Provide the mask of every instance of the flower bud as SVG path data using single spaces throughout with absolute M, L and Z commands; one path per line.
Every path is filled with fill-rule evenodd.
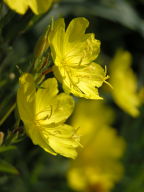
M 4 138 L 4 134 L 1 130 L 0 132 L 0 145 L 2 145 Z

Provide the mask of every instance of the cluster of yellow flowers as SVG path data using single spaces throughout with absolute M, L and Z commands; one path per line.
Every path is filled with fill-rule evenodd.
M 79 127 L 78 133 L 82 136 L 81 142 L 84 148 L 79 150 L 78 157 L 75 161 L 72 161 L 67 177 L 69 183 L 72 188 L 78 191 L 88 191 L 105 192 L 109 192 L 113 188 L 115 183 L 119 181 L 122 175 L 123 171 L 123 167 L 119 159 L 123 156 L 125 146 L 125 142 L 121 137 L 117 135 L 116 130 L 111 127 L 111 123 L 113 122 L 114 118 L 114 114 L 113 110 L 109 107 L 102 101 L 87 101 L 81 100 L 76 106 L 76 110 L 71 120 L 71 125 L 75 127 Z
M 68 93 L 72 93 L 79 97 L 84 97 L 90 99 L 102 99 L 98 93 L 98 89 L 108 77 L 102 67 L 94 62 L 93 61 L 98 55 L 100 47 L 100 42 L 94 38 L 94 34 L 85 34 L 85 30 L 88 25 L 88 20 L 84 18 L 77 18 L 72 20 L 65 33 L 65 28 L 64 19 L 58 19 L 50 28 L 48 34 L 48 43 L 51 49 L 51 53 L 54 63 L 53 70 L 56 77 L 63 85 L 65 93 L 58 94 L 58 89 L 57 80 L 54 78 L 44 80 L 41 84 L 36 84 L 32 75 L 28 73 L 23 74 L 20 78 L 19 83 L 20 85 L 18 89 L 17 98 L 18 109 L 22 120 L 24 124 L 26 132 L 32 140 L 34 144 L 41 146 L 46 151 L 54 155 L 59 154 L 67 157 L 74 158 L 77 156 L 76 148 L 80 146 L 79 139 L 75 128 L 69 125 L 65 124 L 65 122 L 72 112 L 74 107 L 74 101 L 72 97 L 67 94 Z
M 50 48 L 50 53 L 53 63 L 52 70 L 54 78 L 47 78 L 43 75 L 42 81 L 37 81 L 36 74 L 24 73 L 19 79 L 19 86 L 17 94 L 17 104 L 20 117 L 24 124 L 25 130 L 27 134 L 35 145 L 42 147 L 45 151 L 54 155 L 59 154 L 69 158 L 75 159 L 77 156 L 76 148 L 83 145 L 85 147 L 79 150 L 79 154 L 77 160 L 73 161 L 68 173 L 68 181 L 71 187 L 79 191 L 88 191 L 107 192 L 111 190 L 116 182 L 121 178 L 123 170 L 120 160 L 123 154 L 125 146 L 124 140 L 116 134 L 116 130 L 111 127 L 114 117 L 114 112 L 101 101 L 94 101 L 103 99 L 99 94 L 98 89 L 105 83 L 111 85 L 106 81 L 109 77 L 107 74 L 106 68 L 104 69 L 98 64 L 95 61 L 99 54 L 100 50 L 100 41 L 96 39 L 94 33 L 85 33 L 89 23 L 85 17 L 72 19 L 66 30 L 64 19 L 60 18 L 50 25 L 38 44 L 36 52 L 37 57 L 47 49 Z M 141 103 L 139 94 L 137 92 L 137 82 L 136 77 L 130 67 L 131 63 L 131 56 L 129 52 L 125 51 L 118 51 L 110 64 L 110 69 L 111 77 L 110 82 L 113 87 L 112 91 L 112 95 L 116 103 L 125 111 L 134 117 L 139 115 L 139 107 Z M 4 0 L 5 3 L 19 14 L 25 14 L 29 7 L 35 14 L 42 14 L 48 10 L 56 0 Z M 78 97 L 84 98 L 90 100 L 83 100 L 77 104 L 75 112 L 71 119 L 71 124 L 67 125 L 66 121 L 71 115 L 74 109 L 74 100 L 70 93 Z M 58 84 L 58 80 L 62 85 L 64 92 L 59 93 Z M 80 135 L 82 137 L 80 143 Z

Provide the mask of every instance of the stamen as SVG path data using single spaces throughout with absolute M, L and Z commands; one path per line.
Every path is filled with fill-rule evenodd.
M 110 83 L 106 81 L 106 78 L 104 81 L 105 85 L 106 83 L 112 90 L 113 88 L 113 87 Z M 107 79 L 108 79 L 108 78 L 107 77 Z

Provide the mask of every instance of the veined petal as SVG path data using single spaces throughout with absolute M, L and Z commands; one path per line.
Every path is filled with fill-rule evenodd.
M 36 92 L 35 87 L 33 76 L 27 73 L 26 73 L 20 77 L 19 80 L 19 86 L 17 94 L 17 102 L 18 108 L 20 115 L 21 119 L 25 122 L 29 121 L 33 121 L 34 120 L 35 108 L 35 96 Z
M 63 156 L 75 159 L 77 155 L 76 148 L 81 144 L 79 144 L 77 136 L 75 136 L 74 132 L 74 128 L 71 127 L 71 126 L 64 124 L 62 124 L 54 128 L 54 130 L 50 132 L 52 134 L 49 134 L 49 144 L 52 149 L 57 153 L 63 155 Z
M 104 69 L 99 65 L 93 62 L 94 63 L 92 63 L 88 66 L 80 68 L 77 72 L 76 74 L 74 69 L 74 71 L 73 72 L 77 75 L 74 75 L 74 77 L 79 78 L 79 82 L 81 81 L 85 81 L 89 83 L 91 82 L 93 84 L 97 87 L 101 87 L 106 77 L 106 75 Z
M 89 64 L 96 59 L 99 54 L 100 50 L 100 46 L 101 44 L 99 40 L 95 39 L 95 34 L 91 33 L 92 34 L 87 34 L 87 39 L 84 43 L 83 47 L 85 47 L 84 51 L 82 56 L 83 58 L 80 65 L 84 65 Z
M 77 153 L 75 149 L 77 147 L 79 146 L 74 144 L 76 143 L 72 140 L 74 139 L 69 140 L 71 139 L 67 139 L 56 137 L 51 136 L 49 139 L 49 143 L 50 145 L 55 151 L 56 152 L 59 154 L 69 158 L 75 159 L 77 157 Z M 77 146 L 74 148 L 73 145 Z
M 74 159 L 77 155 L 76 149 L 79 145 L 80 147 L 79 141 L 79 137 L 76 135 L 75 130 L 72 126 L 65 124 L 60 124 L 60 125 L 48 127 L 45 126 L 40 129 L 40 134 L 43 139 L 50 147 L 56 154 L 60 154 L 66 157 L 72 158 Z
M 78 41 L 74 42 L 70 42 L 66 45 L 64 47 L 64 57 L 62 65 L 64 65 L 72 67 L 81 67 L 89 64 L 94 60 L 96 59 L 100 51 L 100 41 L 95 39 L 95 35 L 92 33 L 90 34 L 85 34 L 85 40 L 84 40 L 80 42 Z M 57 58 L 56 62 L 58 62 L 58 60 Z M 58 63 L 56 64 L 59 65 Z
M 61 73 L 61 77 L 62 75 L 64 77 L 63 82 L 63 86 L 66 91 L 67 92 L 71 92 L 75 95 L 81 97 L 83 97 L 91 99 L 103 99 L 99 96 L 98 91 L 97 87 L 98 88 L 101 87 L 106 78 L 106 74 L 103 68 L 99 65 L 95 63 L 91 63 L 90 65 L 83 67 L 79 67 L 79 70 L 76 69 L 78 68 L 65 68 L 65 70 L 64 70 L 60 68 L 59 69 Z
M 75 136 L 75 134 L 76 130 L 71 126 L 63 123 L 61 124 L 49 126 L 43 126 L 43 128 L 41 130 L 42 136 L 43 134 L 45 138 L 49 138 L 49 135 L 51 135 L 61 138 L 66 138 L 64 139 L 73 138 L 71 137 Z
M 85 31 L 89 24 L 88 20 L 82 17 L 83 18 L 76 18 L 71 21 L 66 31 L 63 48 L 64 46 L 64 51 L 65 63 L 66 63 L 70 66 L 79 65 L 83 65 L 91 63 L 92 61 L 96 59 L 100 51 L 100 41 L 95 39 L 95 35 L 93 33 L 87 34 L 85 34 Z

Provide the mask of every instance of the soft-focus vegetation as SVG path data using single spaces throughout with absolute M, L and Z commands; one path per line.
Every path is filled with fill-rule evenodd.
M 76 191 L 89 192 L 143 192 L 144 188 L 144 72 L 144 0 L 45 0 L 19 1 L 1 0 L 0 5 L 0 192 L 72 192 Z M 64 19 L 66 27 L 66 32 L 64 28 Z

